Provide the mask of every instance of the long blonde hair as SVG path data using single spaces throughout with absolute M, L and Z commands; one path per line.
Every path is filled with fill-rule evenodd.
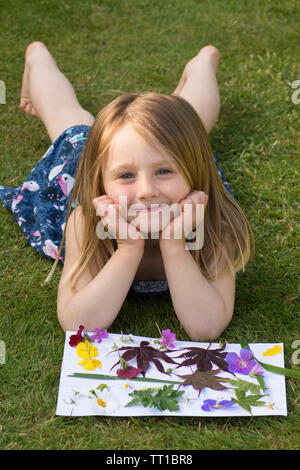
M 71 289 L 75 291 L 76 283 L 84 269 L 88 266 L 91 274 L 90 261 L 95 260 L 99 271 L 113 254 L 114 248 L 111 239 L 99 240 L 96 234 L 96 227 L 99 219 L 92 203 L 93 199 L 105 193 L 102 178 L 102 173 L 113 138 L 123 125 L 129 124 L 147 140 L 151 139 L 173 157 L 191 190 L 204 191 L 208 196 L 208 202 L 205 210 L 204 227 L 204 244 L 201 250 L 192 250 L 191 253 L 206 279 L 214 279 L 224 268 L 229 268 L 232 273 L 243 271 L 250 258 L 250 254 L 254 252 L 254 239 L 250 224 L 241 208 L 224 187 L 216 167 L 206 131 L 198 114 L 188 102 L 179 96 L 150 92 L 127 94 L 120 96 L 107 105 L 99 112 L 91 129 L 79 162 L 75 183 L 70 200 L 66 220 L 67 226 L 74 200 L 80 205 L 83 218 L 83 239 L 78 258 L 67 276 L 70 281 Z M 55 263 L 45 282 L 50 280 L 57 264 L 65 238 L 66 225 Z

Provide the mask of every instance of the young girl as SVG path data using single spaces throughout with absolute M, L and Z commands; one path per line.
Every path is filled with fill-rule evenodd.
M 10 209 L 29 242 L 42 255 L 56 260 L 46 282 L 48 282 L 59 260 L 64 263 L 58 290 L 57 309 L 59 322 L 64 330 L 77 330 L 81 323 L 88 330 L 108 328 L 116 318 L 130 289 L 141 294 L 152 295 L 169 291 L 178 320 L 192 340 L 212 340 L 217 338 L 228 325 L 233 314 L 235 291 L 235 273 L 245 267 L 250 257 L 250 247 L 253 236 L 249 223 L 236 201 L 210 148 L 208 135 L 217 119 L 220 105 L 216 74 L 219 61 L 219 52 L 214 46 L 205 46 L 186 66 L 178 86 L 171 96 L 151 92 L 121 95 L 101 110 L 95 118 L 80 106 L 70 82 L 59 70 L 55 61 L 43 43 L 34 41 L 26 50 L 20 107 L 22 111 L 41 118 L 53 143 L 20 188 L 1 187 L 0 196 L 5 207 Z M 188 221 L 195 230 L 198 226 L 197 207 L 202 204 L 204 208 L 204 243 L 201 249 L 187 250 L 185 231 L 179 239 L 175 234 L 177 228 Z M 165 223 L 151 228 L 155 208 L 169 208 L 175 206 L 180 209 Z M 139 215 L 147 219 L 148 235 L 143 232 L 140 225 L 133 223 Z M 133 207 L 140 208 L 130 216 L 124 211 Z M 111 236 L 105 237 L 105 230 L 99 231 L 99 222 Z M 121 237 L 126 229 L 131 236 Z

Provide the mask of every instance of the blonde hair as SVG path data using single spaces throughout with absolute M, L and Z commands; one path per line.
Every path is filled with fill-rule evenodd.
M 73 203 L 76 199 L 81 208 L 83 219 L 83 239 L 78 258 L 67 276 L 73 291 L 82 272 L 88 265 L 91 275 L 90 260 L 95 259 L 99 271 L 115 251 L 111 239 L 99 240 L 96 234 L 96 227 L 99 219 L 92 203 L 93 199 L 105 193 L 102 178 L 102 173 L 113 138 L 123 125 L 129 124 L 153 146 L 153 140 L 174 158 L 185 180 L 192 190 L 204 191 L 208 196 L 208 202 L 205 210 L 204 227 L 204 244 L 201 250 L 192 250 L 191 253 L 206 279 L 213 279 L 226 268 L 233 272 L 244 271 L 252 253 L 251 240 L 254 248 L 254 239 L 250 224 L 241 208 L 224 187 L 217 170 L 212 154 L 207 133 L 198 114 L 188 102 L 179 96 L 149 92 L 125 94 L 120 96 L 107 105 L 99 112 L 91 129 L 79 162 L 75 183 L 69 204 L 66 221 L 67 225 Z M 65 229 L 55 263 L 45 283 L 50 280 L 57 264 L 65 238 Z

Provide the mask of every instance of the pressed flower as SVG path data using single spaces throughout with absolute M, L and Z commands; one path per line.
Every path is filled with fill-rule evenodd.
M 141 341 L 138 347 L 129 346 L 118 348 L 117 351 L 120 357 L 119 351 L 125 351 L 122 357 L 122 360 L 128 361 L 136 357 L 137 365 L 139 369 L 142 369 L 142 373 L 144 377 L 149 366 L 151 361 L 153 362 L 156 367 L 160 372 L 165 373 L 164 369 L 160 361 L 163 360 L 170 364 L 178 364 L 163 351 L 159 351 L 152 347 L 148 341 Z M 120 359 L 117 363 L 112 366 L 111 370 L 122 361 Z
M 126 343 L 128 342 L 135 343 L 135 341 L 132 335 L 133 334 L 130 334 L 127 336 L 122 333 L 119 339 L 121 342 Z
M 126 378 L 132 378 L 136 377 L 139 373 L 143 372 L 143 369 L 137 368 L 133 366 L 127 365 L 127 367 L 125 368 L 121 368 L 117 370 L 117 374 L 119 377 Z
M 262 377 L 263 373 L 263 370 L 261 366 L 256 362 L 254 366 L 250 372 L 249 376 L 253 377 L 254 376 L 261 375 Z
M 117 370 L 117 375 L 122 378 L 133 378 L 137 376 L 140 372 L 144 372 L 143 371 L 141 368 L 137 368 L 133 366 L 130 366 L 127 361 L 122 358 L 124 357 L 121 357 L 119 351 L 118 352 L 118 353 L 120 360 L 119 362 L 121 367 Z
M 263 356 L 272 356 L 280 353 L 281 351 L 281 346 L 279 345 L 275 345 L 274 347 L 269 349 L 263 353 Z
M 228 372 L 235 372 L 240 373 L 245 375 L 249 375 L 253 368 L 258 365 L 255 360 L 251 359 L 253 355 L 252 351 L 248 349 L 242 348 L 240 352 L 240 356 L 234 352 L 227 353 L 226 358 L 228 365 Z
M 73 393 L 69 396 L 68 400 L 63 399 L 65 400 L 63 401 L 68 405 L 75 404 L 75 406 L 78 402 L 78 400 L 80 393 L 79 391 L 74 391 L 73 389 Z
M 87 370 L 93 370 L 97 367 L 102 367 L 102 364 L 100 360 L 94 359 L 85 358 L 80 362 L 78 362 L 78 365 L 80 365 L 84 366 L 84 369 Z
M 172 341 L 176 341 L 176 335 L 169 330 L 171 329 L 166 329 L 168 330 L 162 330 L 162 341 L 159 343 L 169 348 L 174 348 L 175 346 Z
M 83 359 L 91 359 L 95 358 L 98 354 L 98 350 L 97 347 L 93 346 L 86 338 L 85 341 L 77 344 L 77 356 Z
M 113 395 L 105 384 L 101 384 L 96 390 L 90 390 L 88 398 L 93 399 L 93 404 L 96 405 L 96 410 L 98 414 L 107 413 L 111 413 L 115 411 L 119 408 L 119 404 Z
M 102 339 L 106 338 L 108 337 L 108 333 L 107 330 L 105 330 L 101 331 L 97 328 L 94 329 L 94 333 L 91 337 L 91 339 L 96 340 L 97 340 L 98 343 L 101 343 Z
M 205 399 L 201 408 L 204 411 L 212 411 L 213 409 L 224 408 L 228 408 L 232 407 L 235 403 L 234 401 L 224 400 L 217 402 L 217 400 L 211 399 Z
M 85 327 L 82 325 L 80 325 L 78 330 L 76 334 L 75 335 L 71 335 L 70 338 L 69 343 L 71 347 L 77 346 L 80 342 L 84 341 L 84 339 L 82 335 L 82 331 L 83 331 Z

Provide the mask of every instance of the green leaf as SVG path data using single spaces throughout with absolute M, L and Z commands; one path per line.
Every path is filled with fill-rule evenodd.
M 240 342 L 241 347 L 247 349 L 251 350 L 249 345 L 246 339 L 242 339 Z
M 83 334 L 84 338 L 90 342 L 91 343 L 92 343 L 95 341 L 92 339 L 91 338 L 85 331 Z
M 243 400 L 250 405 L 255 406 L 259 403 L 257 400 L 267 395 L 248 395 L 244 397 Z M 260 402 L 263 403 L 265 402 Z
M 251 414 L 252 414 L 251 409 L 252 406 L 264 406 L 266 402 L 262 401 L 257 401 L 267 395 L 263 395 L 258 394 L 250 395 L 246 395 L 245 391 L 241 390 L 236 390 L 236 399 L 231 399 L 234 401 L 243 408 Z
M 124 406 L 126 407 L 133 406 L 141 404 L 145 407 L 154 407 L 160 410 L 178 411 L 179 407 L 178 402 L 179 398 L 183 395 L 183 391 L 174 390 L 172 385 L 164 385 L 163 387 L 157 388 L 150 387 L 145 389 L 136 390 L 128 395 L 134 398 Z
M 125 377 L 114 376 L 102 374 L 86 373 L 77 373 L 77 372 L 70 375 L 68 375 L 68 377 L 79 378 L 98 379 L 105 380 L 124 380 L 129 381 L 127 380 L 146 382 L 168 383 L 173 384 L 182 384 L 182 382 L 178 381 L 174 381 L 162 379 L 155 379 L 140 377 L 136 377 L 129 379 Z
M 271 372 L 290 377 L 295 378 L 300 378 L 300 370 L 292 369 L 288 369 L 272 365 L 261 362 L 254 358 L 263 368 Z
M 248 381 L 241 379 L 238 378 L 234 379 L 226 379 L 226 382 L 233 386 L 236 390 L 243 391 L 245 392 L 250 391 L 252 393 L 259 393 L 259 392 L 261 388 L 260 386 L 249 381 Z
M 238 400 L 233 398 L 232 401 L 236 402 L 239 405 L 251 414 L 252 414 L 251 411 L 251 407 L 245 403 L 241 402 Z
M 257 381 L 259 385 L 261 390 L 264 391 L 266 390 L 265 384 L 262 376 L 261 375 L 257 375 L 255 376 Z

